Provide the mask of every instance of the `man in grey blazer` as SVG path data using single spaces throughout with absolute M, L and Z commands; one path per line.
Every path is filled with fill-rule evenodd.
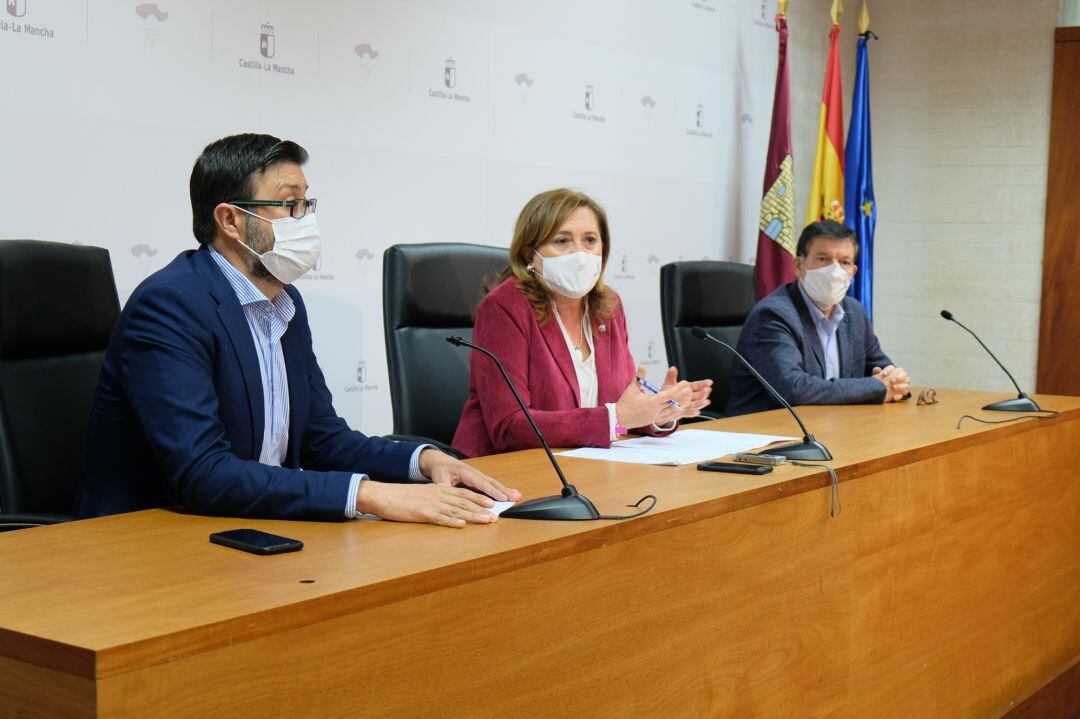
M 894 365 L 880 347 L 864 307 L 846 293 L 856 270 L 857 245 L 852 229 L 830 220 L 808 224 L 798 240 L 794 265 L 797 281 L 781 286 L 753 306 L 739 337 L 738 349 L 791 405 L 878 403 L 900 401 L 908 395 L 909 379 L 905 370 Z M 732 416 L 781 407 L 740 363 L 734 364 L 725 414 Z

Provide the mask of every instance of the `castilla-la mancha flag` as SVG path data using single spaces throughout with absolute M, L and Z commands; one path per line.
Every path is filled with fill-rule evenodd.
M 844 143 L 840 61 L 838 52 L 839 18 L 843 9 L 841 0 L 833 0 L 831 11 L 833 24 L 830 34 L 829 52 L 826 70 L 812 183 L 807 207 L 806 224 L 826 219 L 844 223 L 844 202 L 845 198 L 844 177 Z
M 779 12 L 776 17 L 776 26 L 779 36 L 779 53 L 770 137 L 765 168 L 763 195 L 759 219 L 759 233 L 755 269 L 756 294 L 759 299 L 767 295 L 779 286 L 794 279 L 792 264 L 796 244 L 792 146 L 790 124 L 790 101 L 787 50 L 788 30 L 786 20 L 786 0 L 779 0 Z

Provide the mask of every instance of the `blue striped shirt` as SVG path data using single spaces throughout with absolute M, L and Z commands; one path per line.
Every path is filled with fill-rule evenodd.
M 250 280 L 214 249 L 210 248 L 212 257 L 234 291 L 244 312 L 258 356 L 263 391 L 264 411 L 264 426 L 259 462 L 271 466 L 281 466 L 286 457 L 289 434 L 290 410 L 288 384 L 281 340 L 295 314 L 295 303 L 286 291 L 279 292 L 273 300 L 268 299 Z M 352 476 L 348 490 L 344 511 L 347 518 L 356 518 L 356 498 L 360 481 L 367 479 L 366 475 L 357 473 Z M 419 457 L 422 450 L 432 445 L 421 445 L 410 458 L 409 478 L 414 481 L 423 481 L 427 479 L 419 470 Z

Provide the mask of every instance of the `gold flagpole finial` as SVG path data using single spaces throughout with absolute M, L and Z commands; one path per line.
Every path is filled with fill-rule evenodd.
M 868 6 L 868 0 L 863 0 L 863 2 L 858 21 L 859 27 L 859 34 L 864 35 L 868 32 L 870 21 Z
M 788 0 L 778 0 L 779 15 L 786 16 L 786 11 L 788 3 Z
M 843 4 L 842 0 L 833 0 L 830 12 L 833 24 L 836 25 L 840 24 L 840 17 L 843 12 Z

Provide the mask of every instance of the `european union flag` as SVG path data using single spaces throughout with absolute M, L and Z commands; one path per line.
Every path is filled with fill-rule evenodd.
M 845 223 L 855 231 L 859 249 L 857 260 L 858 271 L 848 293 L 863 304 L 872 320 L 873 276 L 873 240 L 877 214 L 872 175 L 871 131 L 867 41 L 871 33 L 863 32 L 859 37 L 857 46 L 856 71 L 851 114 L 847 139 L 845 163 Z

